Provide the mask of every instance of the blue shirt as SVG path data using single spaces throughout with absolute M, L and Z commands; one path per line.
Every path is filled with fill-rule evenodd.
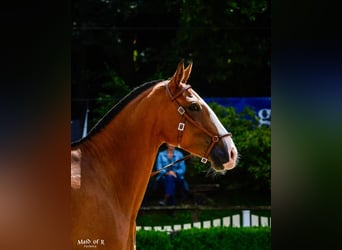
M 168 150 L 166 149 L 164 150 L 159 152 L 156 162 L 156 170 L 158 170 L 167 165 L 183 157 L 183 153 L 180 151 L 176 149 L 175 148 L 173 154 L 172 159 L 168 159 Z M 158 180 L 164 176 L 166 172 L 172 170 L 176 173 L 178 178 L 183 179 L 184 179 L 184 175 L 186 171 L 186 166 L 184 161 L 181 161 L 169 167 L 160 171 L 160 172 L 156 178 Z

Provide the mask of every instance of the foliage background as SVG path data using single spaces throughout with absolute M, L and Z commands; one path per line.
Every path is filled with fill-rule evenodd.
M 270 19 L 270 0 L 264 0 L 241 1 L 235 0 L 228 1 L 188 0 L 169 0 L 165 1 L 153 0 L 131 0 L 127 1 L 113 0 L 73 0 L 72 5 L 72 94 L 72 119 L 79 119 L 83 117 L 87 104 L 90 110 L 91 121 L 98 119 L 100 114 L 94 111 L 102 104 L 97 101 L 100 92 L 108 92 L 108 82 L 113 82 L 113 75 L 117 76 L 131 89 L 149 80 L 171 77 L 180 59 L 193 60 L 194 66 L 190 81 L 200 95 L 208 97 L 270 96 Z M 111 94 L 120 92 L 116 89 L 112 88 Z
M 252 189 L 256 191 L 271 191 L 271 127 L 267 126 L 259 126 L 258 118 L 254 111 L 247 106 L 242 113 L 236 113 L 235 109 L 231 107 L 224 107 L 216 103 L 209 103 L 209 105 L 218 116 L 222 124 L 232 132 L 234 141 L 239 151 L 239 162 L 237 166 L 233 171 L 229 171 L 224 175 L 216 174 L 210 170 L 209 165 L 202 164 L 198 158 L 187 161 L 187 178 L 193 176 L 197 181 L 206 182 L 206 181 L 218 183 L 224 189 Z M 204 176 L 206 179 L 200 177 Z
M 78 119 L 82 121 L 87 108 L 89 109 L 89 129 L 114 104 L 135 87 L 149 80 L 169 78 L 173 73 L 180 59 L 191 60 L 195 63 L 189 82 L 202 97 L 247 97 L 270 96 L 270 52 L 271 4 L 269 0 L 233 0 L 229 1 L 187 0 L 169 0 L 165 1 L 153 0 L 131 0 L 127 1 L 113 0 L 73 0 L 72 6 L 72 96 L 71 119 Z M 213 103 L 211 105 L 223 124 L 232 131 L 241 156 L 238 167 L 224 176 L 212 175 L 196 158 L 188 161 L 188 177 L 191 182 L 219 182 L 224 189 L 245 189 L 270 190 L 270 142 L 270 128 L 259 127 L 255 114 L 247 108 L 243 113 L 237 114 L 234 109 L 223 107 Z M 213 178 L 201 178 L 209 174 Z

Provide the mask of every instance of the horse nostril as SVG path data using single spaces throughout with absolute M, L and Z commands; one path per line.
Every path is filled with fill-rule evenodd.
M 234 160 L 233 159 L 235 158 L 235 154 L 233 148 L 230 152 L 230 159 Z

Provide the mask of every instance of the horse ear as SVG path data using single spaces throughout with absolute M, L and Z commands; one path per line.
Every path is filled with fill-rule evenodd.
M 174 81 L 179 84 L 179 82 L 181 82 L 183 78 L 184 74 L 184 59 L 180 61 L 177 67 L 177 69 L 173 77 Z
M 176 71 L 170 80 L 169 85 L 170 89 L 177 89 L 184 77 L 184 60 L 181 60 L 178 65 Z
M 184 71 L 184 76 L 182 82 L 185 83 L 187 82 L 190 76 L 190 75 L 192 68 L 192 63 L 193 65 L 192 61 L 191 61 Z

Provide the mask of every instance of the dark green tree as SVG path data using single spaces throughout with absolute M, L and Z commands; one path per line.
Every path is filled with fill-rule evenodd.
M 270 0 L 236 1 L 180 0 L 162 1 L 152 0 L 148 1 L 86 0 L 74 0 L 72 4 L 73 23 L 72 44 L 72 118 L 78 118 L 84 110 L 85 103 L 89 103 L 90 111 L 99 109 L 100 102 L 96 101 L 100 94 L 106 91 L 104 86 L 111 78 L 110 70 L 122 78 L 128 87 L 132 88 L 149 80 L 160 78 L 166 78 L 172 75 L 178 62 L 182 58 L 194 61 L 193 73 L 190 78 L 190 82 L 202 96 L 270 96 Z M 99 119 L 95 116 L 91 119 Z
M 72 119 L 79 119 L 84 116 L 85 107 L 89 107 L 90 127 L 134 87 L 150 80 L 171 77 L 180 59 L 193 60 L 194 67 L 189 81 L 201 96 L 237 97 L 242 96 L 270 96 L 270 44 L 271 8 L 269 0 L 236 1 L 178 0 L 161 1 L 157 0 L 142 1 L 132 0 L 125 1 L 109 0 L 73 0 L 72 5 L 73 27 L 72 40 Z M 221 179 L 225 183 L 238 182 L 262 188 L 270 188 L 270 128 L 259 126 L 255 115 L 250 109 L 238 114 L 231 108 L 225 108 L 216 104 L 210 104 L 225 126 L 232 129 L 234 140 L 239 150 L 241 157 L 238 167 Z M 189 167 L 190 174 L 193 168 L 198 175 L 205 167 L 193 161 L 194 168 Z
M 209 105 L 217 115 L 222 124 L 233 134 L 233 139 L 240 154 L 240 158 L 236 168 L 227 172 L 225 176 L 217 176 L 216 179 L 208 178 L 207 181 L 221 181 L 222 186 L 231 185 L 238 182 L 240 187 L 244 186 L 250 188 L 257 190 L 266 190 L 270 191 L 271 187 L 271 128 L 264 125 L 260 127 L 258 118 L 253 110 L 248 107 L 241 113 L 237 113 L 233 107 L 224 107 L 216 103 L 210 103 Z M 197 176 L 203 176 L 205 172 L 207 172 L 209 165 L 203 165 L 198 159 L 194 159 L 188 163 L 189 166 L 188 171 L 190 175 Z
M 129 93 L 131 89 L 127 86 L 123 79 L 118 76 L 113 70 L 108 69 L 110 79 L 102 84 L 102 91 L 98 95 L 96 99 L 96 107 L 93 111 L 92 117 L 96 118 L 91 120 L 90 126 L 95 125 L 99 118 L 104 116 L 113 106 L 121 100 L 123 96 Z

